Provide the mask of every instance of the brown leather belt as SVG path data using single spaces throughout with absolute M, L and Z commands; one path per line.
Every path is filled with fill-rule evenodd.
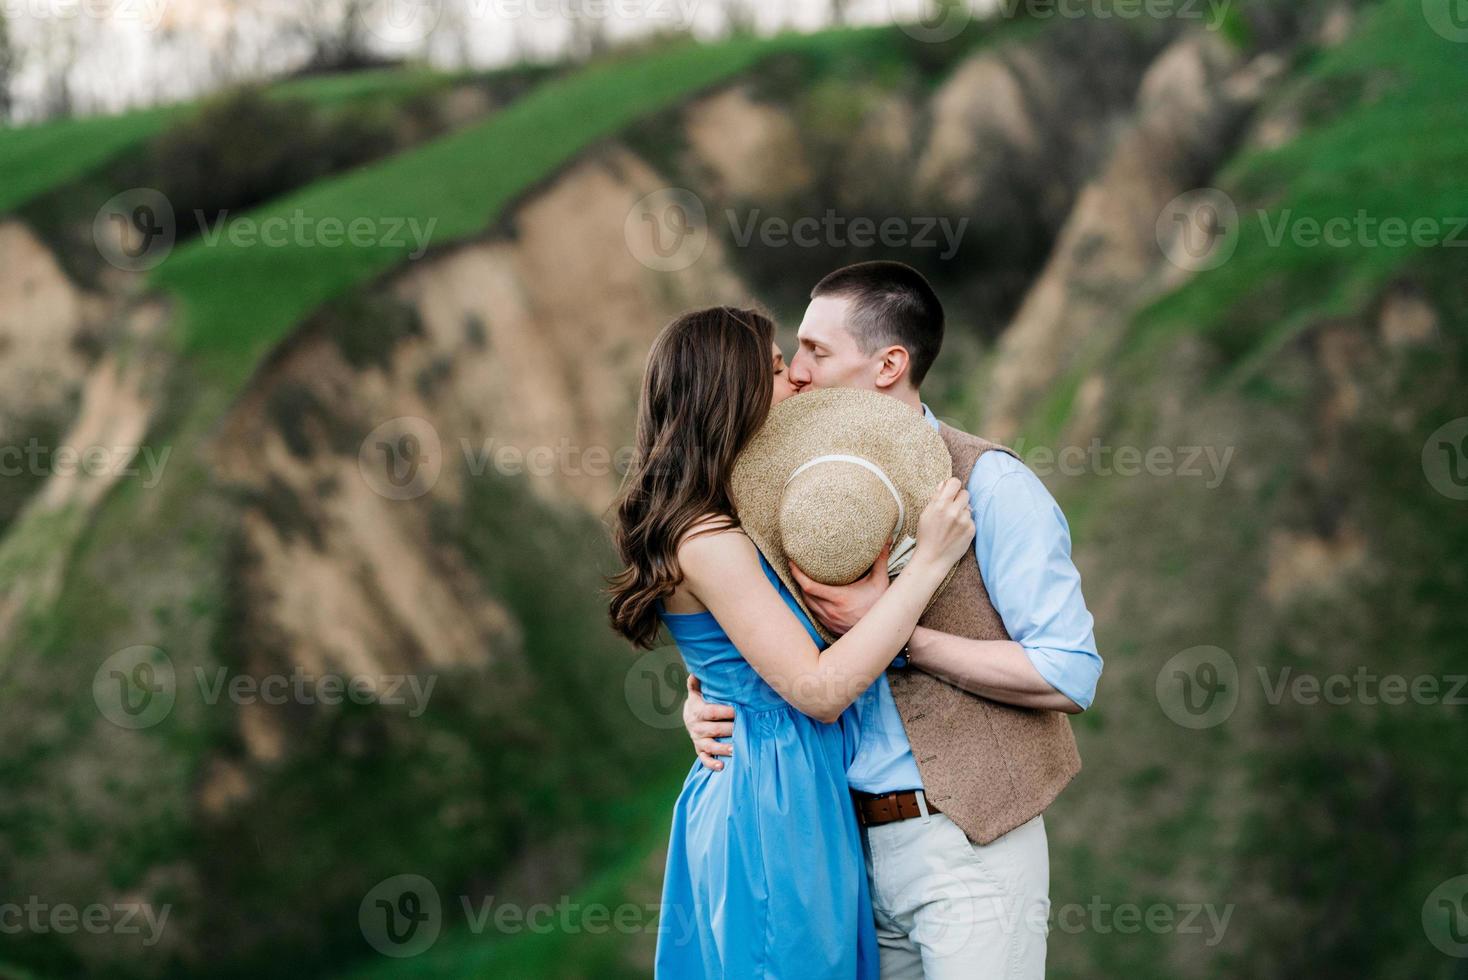
M 921 791 L 907 790 L 876 795 L 853 791 L 852 796 L 859 823 L 864 826 L 877 826 L 921 816 L 922 812 L 918 802 L 918 795 Z M 940 812 L 930 801 L 926 801 L 928 813 Z

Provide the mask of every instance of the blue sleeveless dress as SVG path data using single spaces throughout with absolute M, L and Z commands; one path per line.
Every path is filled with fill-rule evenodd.
M 716 773 L 695 762 L 676 801 L 667 858 L 655 966 L 657 980 L 762 980 L 871 980 L 878 975 L 877 945 L 859 834 L 844 772 L 856 751 L 858 719 L 850 707 L 836 723 L 824 724 L 801 713 L 781 698 L 740 654 L 711 613 L 661 614 L 691 673 L 699 678 L 706 700 L 735 706 L 734 753 Z M 819 646 L 825 645 L 787 589 L 761 557 L 764 573 Z

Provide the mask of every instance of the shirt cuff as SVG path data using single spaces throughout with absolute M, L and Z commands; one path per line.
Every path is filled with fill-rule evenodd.
M 1099 657 L 1084 651 L 1062 651 L 1045 648 L 1021 647 L 1038 673 L 1054 688 L 1084 710 L 1088 709 L 1092 703 L 1100 673 Z

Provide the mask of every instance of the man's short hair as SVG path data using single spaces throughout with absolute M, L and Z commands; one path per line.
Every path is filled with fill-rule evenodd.
M 926 279 L 916 269 L 896 261 L 870 261 L 846 266 L 827 275 L 812 290 L 811 297 L 839 297 L 850 299 L 848 326 L 864 353 L 871 354 L 881 347 L 895 345 L 905 347 L 910 357 L 909 378 L 915 388 L 920 385 L 940 350 L 944 331 L 944 314 L 938 296 Z

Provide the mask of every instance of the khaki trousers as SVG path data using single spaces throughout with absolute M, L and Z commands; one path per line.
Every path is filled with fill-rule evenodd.
M 883 980 L 1040 980 L 1044 977 L 1049 910 L 1049 860 L 1043 817 L 1038 816 L 987 845 L 974 844 L 947 816 L 935 813 L 861 830 L 872 895 Z

